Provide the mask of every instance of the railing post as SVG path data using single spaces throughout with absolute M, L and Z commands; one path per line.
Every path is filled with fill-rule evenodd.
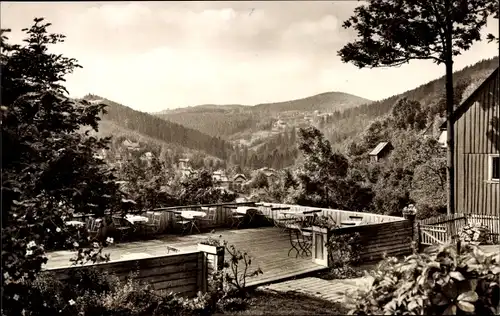
M 329 232 L 327 228 L 316 226 L 312 226 L 312 261 L 317 264 L 327 267 L 329 266 L 329 254 L 327 244 L 329 236 Z
M 198 244 L 198 250 L 203 253 L 202 267 L 201 271 L 202 275 L 201 277 L 202 281 L 200 287 L 200 291 L 205 292 L 209 291 L 209 282 L 214 274 L 218 271 L 223 270 L 224 264 L 224 260 L 225 250 L 224 246 L 214 246 L 202 244 Z

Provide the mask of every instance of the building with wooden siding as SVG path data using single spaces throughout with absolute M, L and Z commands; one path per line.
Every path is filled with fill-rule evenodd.
M 455 142 L 455 203 L 456 207 L 455 212 L 461 214 L 474 214 L 500 216 L 500 184 L 499 180 L 500 164 L 499 154 L 500 150 L 500 130 L 499 81 L 499 69 L 497 68 L 462 104 L 455 109 L 452 118 L 454 122 Z M 446 122 L 441 126 L 441 130 L 446 130 Z
M 370 160 L 376 162 L 385 157 L 386 157 L 393 148 L 392 144 L 389 142 L 381 142 L 369 153 L 370 159 Z

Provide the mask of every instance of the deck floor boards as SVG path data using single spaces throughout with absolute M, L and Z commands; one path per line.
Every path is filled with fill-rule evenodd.
M 227 241 L 229 245 L 234 245 L 237 249 L 247 252 L 252 258 L 251 270 L 260 267 L 264 274 L 247 279 L 247 286 L 254 286 L 271 283 L 317 271 L 322 271 L 324 267 L 312 262 L 311 257 L 296 258 L 293 252 L 288 257 L 288 252 L 291 247 L 288 234 L 276 228 L 259 228 L 232 230 L 222 230 L 211 233 L 182 236 L 167 235 L 158 237 L 157 239 L 137 242 L 120 243 L 104 249 L 103 253 L 110 253 L 110 262 L 135 255 L 134 259 L 150 256 L 159 256 L 168 254 L 167 246 L 176 248 L 182 251 L 189 251 L 196 250 L 199 242 L 210 236 L 216 238 L 222 235 L 222 239 Z M 57 251 L 48 253 L 49 260 L 45 268 L 52 268 L 69 267 L 72 263 L 68 260 L 75 255 L 72 251 Z

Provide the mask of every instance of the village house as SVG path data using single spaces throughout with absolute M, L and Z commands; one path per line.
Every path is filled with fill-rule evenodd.
M 136 151 L 140 150 L 140 144 L 137 142 L 133 142 L 127 139 L 123 141 L 122 145 L 128 149 L 131 150 Z
M 225 189 L 229 189 L 230 185 L 230 181 L 223 170 L 213 171 L 212 177 L 213 181 L 219 184 L 220 187 Z
M 242 189 L 243 185 L 247 180 L 246 176 L 243 174 L 237 174 L 233 177 L 232 182 L 233 188 L 238 189 Z
M 498 219 L 500 215 L 500 159 L 499 155 L 500 149 L 500 123 L 499 118 L 500 114 L 499 97 L 499 69 L 497 68 L 461 105 L 456 108 L 451 118 L 454 123 L 454 134 L 455 162 L 454 166 L 455 180 L 454 186 L 455 212 L 459 214 L 473 214 L 493 216 Z M 446 121 L 441 126 L 442 131 L 440 139 L 446 144 L 447 135 L 446 128 Z
M 378 162 L 381 159 L 385 158 L 390 152 L 393 148 L 392 144 L 389 142 L 381 142 L 369 153 L 370 159 L 370 160 L 374 162 Z
M 179 170 L 183 177 L 185 177 L 193 175 L 196 173 L 189 165 L 189 159 L 179 159 Z

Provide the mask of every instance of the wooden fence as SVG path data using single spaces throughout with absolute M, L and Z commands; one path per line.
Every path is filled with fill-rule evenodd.
M 119 260 L 111 262 L 91 265 L 46 269 L 45 272 L 54 274 L 61 281 L 67 280 L 72 272 L 83 269 L 94 268 L 117 276 L 120 280 L 124 281 L 132 273 L 136 272 L 138 274 L 133 278 L 140 283 L 150 285 L 156 290 L 163 290 L 185 296 L 194 296 L 200 291 L 205 292 L 210 274 L 213 273 L 213 267 L 209 268 L 212 254 L 207 254 L 206 252 L 198 250 L 189 252 L 175 253 L 162 256 L 153 257 L 138 259 Z
M 340 235 L 358 232 L 361 238 L 360 242 L 361 246 L 360 259 L 362 263 L 368 263 L 381 260 L 385 255 L 390 256 L 400 256 L 407 255 L 412 253 L 412 244 L 414 237 L 414 222 L 403 219 L 403 220 L 381 223 L 354 226 L 339 228 L 331 230 L 321 229 L 313 229 L 313 240 L 312 261 L 327 266 L 332 266 L 335 254 L 330 254 L 326 242 L 333 235 Z
M 348 221 L 351 216 L 362 217 L 362 224 L 366 225 L 367 224 L 381 223 L 399 221 L 403 220 L 403 217 L 390 216 L 370 213 L 362 212 L 356 212 L 332 209 L 285 204 L 271 203 L 258 203 L 259 207 L 258 208 L 265 216 L 271 219 L 279 219 L 283 217 L 282 210 L 272 210 L 272 208 L 289 208 L 286 212 L 299 212 L 317 210 L 321 210 L 321 212 L 317 214 L 328 217 L 335 221 L 336 224 L 340 225 L 344 221 Z
M 388 256 L 398 256 L 407 255 L 412 252 L 411 244 L 413 240 L 413 224 L 410 220 L 403 220 L 365 225 L 354 226 L 335 229 L 332 233 L 338 235 L 355 232 L 360 234 L 362 247 L 360 256 L 362 262 L 371 262 L 383 259 L 384 254 Z
M 420 236 L 420 244 L 425 245 L 442 244 L 456 239 L 463 227 L 473 224 L 478 224 L 486 226 L 489 228 L 491 234 L 499 236 L 500 230 L 500 221 L 499 217 L 486 215 L 470 214 L 452 214 L 448 215 L 444 215 L 430 218 L 418 221 L 419 232 Z

